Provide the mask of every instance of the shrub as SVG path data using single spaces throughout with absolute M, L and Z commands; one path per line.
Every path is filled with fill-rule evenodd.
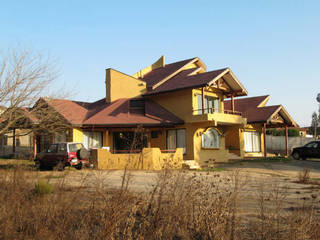
M 52 192 L 53 186 L 48 182 L 44 180 L 38 180 L 35 184 L 35 186 L 34 190 L 35 194 L 42 195 L 51 194 Z

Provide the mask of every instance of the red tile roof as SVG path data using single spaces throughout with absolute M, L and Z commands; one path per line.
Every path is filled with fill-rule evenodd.
M 148 88 L 153 86 L 180 69 L 187 64 L 195 59 L 196 58 L 192 58 L 190 59 L 189 59 L 173 63 L 169 64 L 167 64 L 163 67 L 158 68 L 153 70 L 147 74 L 142 78 L 140 79 L 146 82 Z
M 82 124 L 82 123 L 86 116 L 88 110 L 87 108 L 89 104 L 89 103 L 73 101 L 72 100 L 58 99 L 45 99 L 50 106 L 52 107 L 59 113 L 68 121 L 73 124 Z
M 233 110 L 240 112 L 244 112 L 251 108 L 257 108 L 259 104 L 260 104 L 264 101 L 269 97 L 269 95 L 266 95 L 262 96 L 253 97 L 245 98 L 240 98 L 234 99 L 235 109 Z M 227 110 L 231 110 L 231 100 L 225 100 L 224 103 L 224 108 Z
M 243 117 L 247 118 L 247 122 L 250 123 L 267 122 L 268 119 L 278 110 L 281 105 L 273 105 L 275 106 L 271 106 L 256 108 L 251 108 L 244 112 L 243 113 Z
M 145 125 L 165 125 L 182 124 L 183 121 L 154 102 L 150 100 L 145 100 L 145 114 L 130 113 L 129 104 L 130 99 L 120 99 L 107 104 L 105 98 L 92 103 L 87 103 L 68 100 L 56 99 L 52 99 L 48 101 L 50 106 L 51 106 L 67 120 L 71 123 L 77 125 L 136 125 L 140 124 Z
M 291 117 L 281 105 L 266 106 L 262 107 L 258 107 L 259 105 L 265 101 L 266 101 L 269 96 L 270 95 L 267 95 L 263 96 L 259 96 L 255 97 L 243 98 L 236 99 L 234 100 L 235 108 L 234 110 L 243 113 L 243 117 L 247 118 L 247 122 L 250 123 L 267 123 L 271 116 L 281 110 L 282 114 L 285 114 L 282 116 L 285 116 L 288 121 L 291 121 L 290 125 L 296 126 L 297 124 L 293 121 Z M 231 100 L 228 100 L 224 101 L 224 106 L 225 110 L 231 110 Z
M 223 69 L 216 70 L 189 76 L 187 75 L 193 71 L 189 70 L 185 70 L 181 72 L 155 89 L 154 90 L 150 90 L 143 96 L 146 96 L 161 93 L 168 92 L 185 89 L 189 88 L 193 88 L 205 86 L 212 80 L 219 75 L 224 72 L 227 68 L 223 68 Z

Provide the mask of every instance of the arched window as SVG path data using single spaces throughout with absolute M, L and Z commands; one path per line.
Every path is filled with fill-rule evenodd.
M 218 131 L 213 128 L 209 128 L 207 131 L 202 134 L 202 148 L 219 148 L 220 146 L 220 137 Z

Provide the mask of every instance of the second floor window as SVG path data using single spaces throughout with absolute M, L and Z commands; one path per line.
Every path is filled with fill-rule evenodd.
M 145 103 L 144 99 L 131 99 L 129 103 L 130 113 L 141 114 L 145 114 Z
M 204 113 L 206 114 L 215 112 L 219 112 L 219 99 L 211 96 L 205 96 L 204 99 L 204 106 L 202 106 L 202 96 L 203 95 L 199 94 L 197 96 L 198 109 L 197 114 L 202 114 L 202 107 L 204 107 Z

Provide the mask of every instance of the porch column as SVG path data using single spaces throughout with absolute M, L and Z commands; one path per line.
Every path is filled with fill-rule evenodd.
M 266 142 L 266 123 L 264 123 L 263 128 L 263 132 L 264 146 L 264 157 L 267 157 L 267 153 Z
M 37 152 L 37 144 L 36 135 L 34 132 L 33 137 L 33 149 L 34 153 L 33 154 L 35 159 Z
M 16 135 L 16 130 L 17 129 L 13 128 L 13 136 L 12 137 L 13 141 L 12 148 L 12 152 L 15 158 L 16 150 L 16 143 L 15 139 Z
M 232 93 L 231 98 L 231 107 L 233 113 L 235 111 L 234 104 L 234 96 Z
M 106 130 L 105 133 L 105 146 L 107 147 L 109 144 L 109 130 Z
M 150 148 L 151 148 L 151 133 L 149 130 L 147 133 L 147 147 Z
M 201 91 L 202 103 L 201 107 L 202 105 L 202 114 L 206 113 L 205 112 L 204 105 L 204 87 L 202 87 Z
M 285 129 L 285 144 L 286 150 L 285 155 L 287 158 L 289 154 L 288 149 L 288 127 L 286 124 Z

